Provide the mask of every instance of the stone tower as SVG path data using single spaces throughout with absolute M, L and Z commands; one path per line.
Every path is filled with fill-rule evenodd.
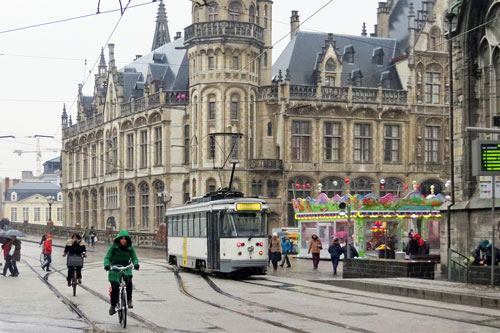
M 238 170 L 242 171 L 248 167 L 248 159 L 252 159 L 252 139 L 255 135 L 255 125 L 257 114 L 257 95 L 259 86 L 271 84 L 272 65 L 271 61 L 272 31 L 272 0 L 218 0 L 203 4 L 199 1 L 193 5 L 193 24 L 185 29 L 185 45 L 188 50 L 190 96 L 189 125 L 185 129 L 184 137 L 190 137 L 191 192 L 192 196 L 203 195 L 207 189 L 204 184 L 211 183 L 217 188 L 227 186 L 228 176 L 227 171 L 222 177 L 214 171 L 214 167 L 221 167 L 229 155 L 229 160 L 239 160 Z M 242 138 L 230 137 L 219 137 L 213 138 L 210 133 L 242 133 Z M 240 173 L 242 179 L 247 178 Z M 225 167 L 230 168 L 228 162 Z

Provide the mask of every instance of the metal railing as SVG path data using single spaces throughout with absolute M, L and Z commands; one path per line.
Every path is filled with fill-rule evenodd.
M 448 251 L 448 280 L 450 281 L 457 282 L 468 283 L 469 277 L 469 258 L 466 256 L 450 248 Z

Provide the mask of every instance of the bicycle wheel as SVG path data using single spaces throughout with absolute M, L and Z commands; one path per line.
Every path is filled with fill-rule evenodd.
M 77 279 L 77 276 L 76 269 L 74 269 L 73 273 L 72 282 L 73 292 L 73 296 L 76 296 Z
M 40 261 L 41 267 L 43 267 L 45 263 L 45 256 L 43 252 L 43 250 L 40 254 Z
M 126 288 L 122 288 L 120 298 L 121 296 L 121 303 L 122 317 L 122 324 L 123 328 L 126 328 L 127 320 L 127 305 L 128 307 L 127 301 Z

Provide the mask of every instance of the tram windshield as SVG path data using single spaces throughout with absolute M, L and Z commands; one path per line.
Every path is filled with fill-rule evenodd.
M 260 212 L 238 212 L 236 213 L 227 213 L 223 215 L 222 222 L 222 236 L 231 237 L 261 237 L 266 236 L 267 226 L 267 214 Z

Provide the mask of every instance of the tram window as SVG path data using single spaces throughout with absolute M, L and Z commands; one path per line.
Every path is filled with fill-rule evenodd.
M 199 237 L 200 235 L 200 222 L 199 213 L 195 213 L 194 216 L 194 237 Z
M 173 222 L 171 218 L 167 218 L 167 223 L 168 229 L 167 231 L 168 235 L 172 236 L 172 229 L 173 231 L 172 222 Z
M 188 221 L 189 228 L 188 226 L 189 237 L 193 237 L 194 235 L 194 214 L 189 214 L 188 216 L 189 222 Z
M 188 233 L 188 229 L 187 216 L 183 215 L 181 216 L 182 226 L 182 235 L 183 237 L 187 237 Z
M 233 218 L 230 214 L 224 214 L 222 220 L 223 218 L 222 227 L 222 236 L 229 236 L 233 237 L 237 236 Z
M 206 213 L 202 213 L 200 217 L 200 233 L 201 237 L 207 237 L 207 217 Z
M 177 235 L 178 237 L 178 225 L 177 216 L 172 216 L 172 236 L 176 237 Z

